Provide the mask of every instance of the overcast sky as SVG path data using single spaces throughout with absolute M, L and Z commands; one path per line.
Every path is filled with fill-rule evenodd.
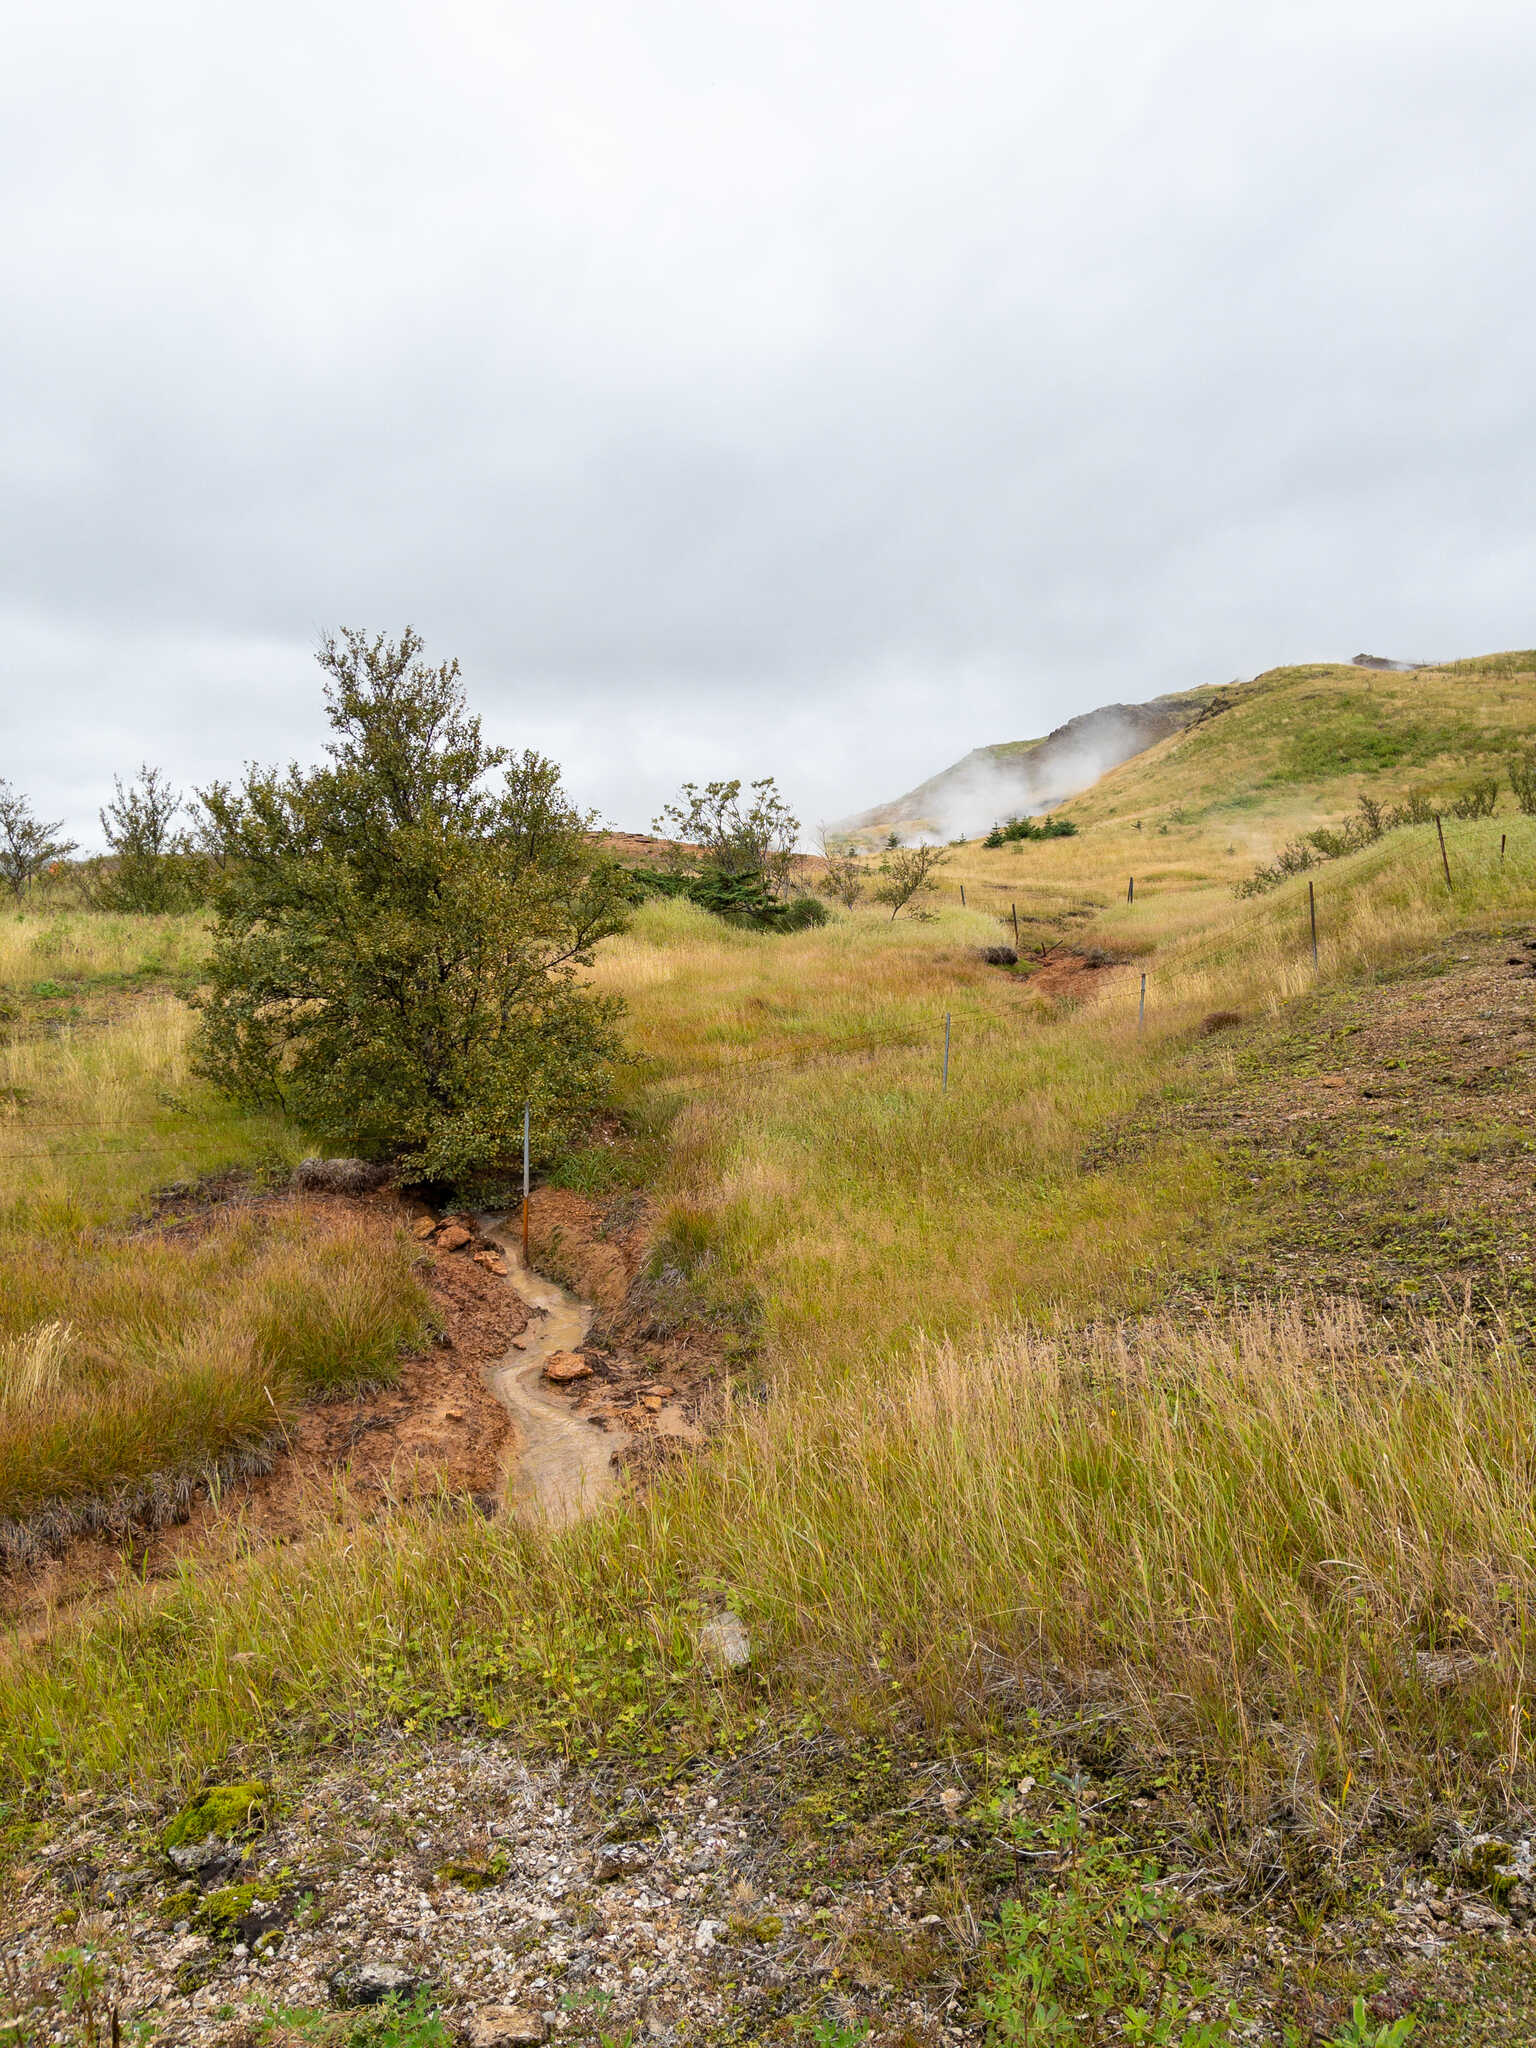
M 206 0 L 0 0 L 0 769 L 89 842 L 110 776 L 147 756 L 190 783 L 256 758 L 314 757 L 323 736 L 314 643 L 328 626 L 419 627 L 434 655 L 455 653 L 493 736 L 555 754 L 575 796 L 637 829 L 684 777 L 775 773 L 808 822 L 893 795 L 982 742 L 1039 733 L 1079 710 L 1321 656 L 1444 657 L 1536 641 L 1536 11 L 1527 0 L 1154 0 L 632 0 L 265 0 L 261 7 Z

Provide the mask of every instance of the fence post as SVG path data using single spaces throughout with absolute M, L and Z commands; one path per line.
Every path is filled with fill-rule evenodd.
M 1313 965 L 1315 973 L 1318 966 L 1318 946 L 1314 882 L 1309 878 L 1308 884 L 1311 945 Z
M 1445 877 L 1447 883 L 1448 891 L 1453 888 L 1441 818 L 1437 812 L 1435 819 Z
M 944 1023 L 944 1044 L 942 1086 L 942 1092 L 947 1092 L 947 1085 L 950 1057 L 950 1042 L 951 1020 L 950 1013 L 946 1012 Z
M 1146 1002 L 1147 974 L 1144 970 L 1140 976 L 1140 991 L 1137 1028 L 1139 1034 L 1143 1032 Z
M 1134 878 L 1133 876 L 1128 879 L 1128 887 L 1127 900 L 1128 904 L 1134 902 Z
M 960 899 L 962 907 L 966 907 L 965 887 L 962 881 L 960 885 Z
M 1501 870 L 1504 863 L 1506 840 L 1507 842 L 1507 832 L 1502 832 L 1501 837 L 1499 863 Z
M 523 1189 L 522 1212 L 522 1240 L 523 1258 L 526 1266 L 529 1256 L 529 1207 L 530 1185 L 530 1104 L 525 1103 L 523 1126 Z
M 1011 904 L 1012 918 L 1015 942 L 1015 952 L 1019 947 L 1019 929 L 1016 902 Z

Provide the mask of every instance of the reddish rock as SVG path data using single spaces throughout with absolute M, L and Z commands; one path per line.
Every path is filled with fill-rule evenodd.
M 590 1376 L 593 1368 L 575 1352 L 558 1351 L 551 1354 L 543 1368 L 544 1377 L 557 1384 L 565 1384 Z

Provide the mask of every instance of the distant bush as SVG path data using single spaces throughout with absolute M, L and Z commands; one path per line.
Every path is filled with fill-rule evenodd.
M 215 882 L 213 861 L 193 833 L 176 825 L 188 807 L 162 770 L 144 762 L 130 785 L 114 777 L 115 799 L 98 813 L 110 852 L 106 858 L 88 863 L 81 873 L 82 888 L 91 907 L 119 913 L 161 914 L 195 909 L 209 900 Z
M 1258 896 L 1326 861 L 1345 856 L 1379 840 L 1387 831 L 1434 822 L 1436 805 L 1424 791 L 1414 791 L 1397 806 L 1383 807 L 1367 794 L 1361 795 L 1356 810 L 1336 827 L 1321 827 L 1283 846 L 1270 863 L 1261 866 L 1236 886 L 1234 893 L 1240 897 Z M 1499 787 L 1497 778 L 1485 778 L 1470 785 L 1461 795 L 1442 804 L 1443 812 L 1459 819 L 1488 818 L 1495 813 Z M 1533 810 L 1536 806 L 1536 757 L 1531 762 Z
M 823 828 L 820 838 L 824 867 L 820 883 L 823 892 L 851 911 L 862 896 L 866 879 L 863 863 L 857 851 L 848 841 L 831 835 Z
M 1450 815 L 1458 819 L 1466 820 L 1490 817 L 1495 813 L 1499 788 L 1498 778 L 1494 776 L 1475 783 L 1450 805 Z
M 1524 815 L 1536 815 L 1536 747 L 1508 760 L 1507 770 L 1513 794 L 1519 809 Z
M 1071 820 L 1050 816 L 1038 823 L 1028 817 L 1016 818 L 995 825 L 982 843 L 988 848 L 995 849 L 1008 843 L 1062 838 L 1076 835 L 1078 828 Z
M 640 902 L 648 896 L 687 900 L 732 925 L 776 933 L 788 933 L 826 924 L 830 915 L 825 905 L 812 895 L 798 894 L 780 898 L 771 895 L 758 875 L 728 875 L 710 867 L 693 873 L 646 868 L 628 868 L 620 870 L 631 901 Z

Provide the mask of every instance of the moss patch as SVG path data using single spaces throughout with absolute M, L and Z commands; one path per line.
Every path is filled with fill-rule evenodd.
M 161 1840 L 166 1850 L 198 1844 L 210 1839 L 231 1839 L 252 1825 L 252 1816 L 266 1801 L 270 1789 L 265 1782 L 253 1781 L 247 1783 L 209 1787 L 172 1819 Z

